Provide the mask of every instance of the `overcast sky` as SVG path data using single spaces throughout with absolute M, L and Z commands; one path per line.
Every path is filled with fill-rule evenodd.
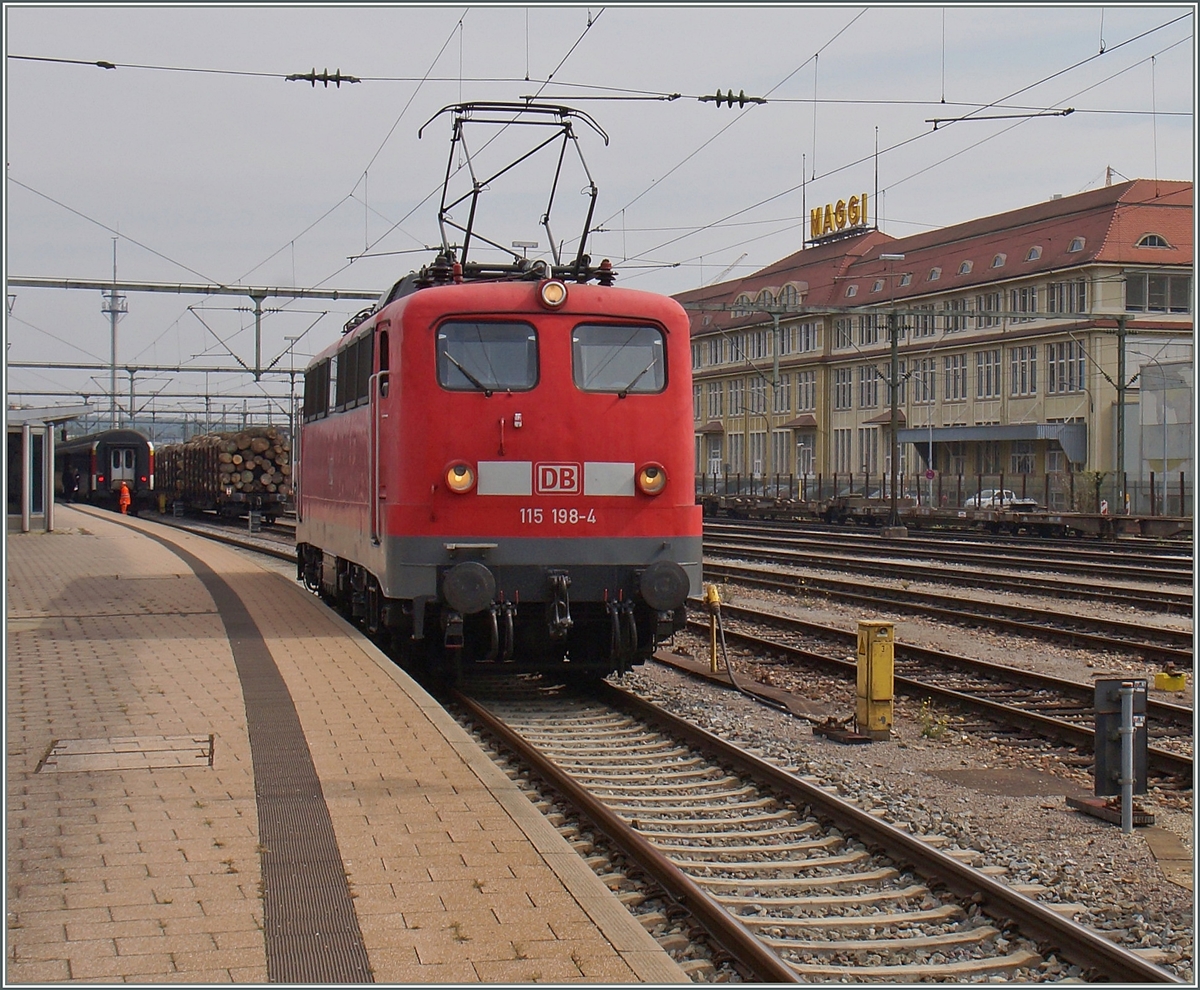
M 440 243 L 437 210 L 450 148 L 450 117 L 436 112 L 459 101 L 538 99 L 582 110 L 609 136 L 578 123 L 578 145 L 599 191 L 589 253 L 613 260 L 621 285 L 670 293 L 754 271 L 803 246 L 809 208 L 867 191 L 881 229 L 902 236 L 1098 187 L 1111 165 L 1115 178 L 1194 178 L 1195 18 L 1190 6 L 663 6 L 57 7 L 5 7 L 6 272 L 11 276 L 111 278 L 115 232 L 121 279 L 380 290 L 432 258 L 424 248 Z M 99 292 L 11 288 L 5 328 L 9 401 L 37 405 L 72 401 L 35 392 L 106 389 L 108 374 L 12 368 L 13 361 L 109 362 L 110 329 Z M 131 293 L 119 331 L 119 363 L 231 365 L 254 358 L 253 318 L 244 299 Z M 490 185 L 481 198 L 476 230 L 500 245 L 537 240 L 530 256 L 548 256 L 544 213 L 555 159 L 544 152 Z M 296 367 L 336 338 L 344 321 L 365 302 L 293 302 L 264 319 L 262 353 L 268 364 L 296 338 Z M 466 134 L 477 176 L 485 178 L 544 135 L 535 129 L 478 127 Z M 573 256 L 585 217 L 587 176 L 569 154 L 551 217 L 553 234 Z M 154 392 L 204 391 L 203 375 L 138 375 L 139 406 Z M 362 78 L 338 87 L 283 79 L 315 68 Z M 236 376 L 211 376 L 208 387 L 229 396 L 264 393 Z M 732 108 L 697 99 L 731 89 L 768 102 Z M 937 127 L 927 120 L 969 116 L 977 118 Z

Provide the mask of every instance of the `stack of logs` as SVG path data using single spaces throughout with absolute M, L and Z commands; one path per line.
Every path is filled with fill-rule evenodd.
M 290 444 L 274 427 L 258 427 L 235 433 L 214 433 L 193 437 L 183 444 L 172 444 L 159 449 L 157 456 L 160 485 L 188 496 L 222 497 L 228 491 L 242 493 L 247 496 L 273 494 L 284 500 L 292 493 L 292 466 L 290 458 Z

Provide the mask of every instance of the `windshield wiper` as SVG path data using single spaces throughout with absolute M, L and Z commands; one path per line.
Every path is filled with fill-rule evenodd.
M 628 393 L 647 372 L 653 368 L 657 361 L 657 355 L 651 359 L 649 364 L 638 373 L 628 385 L 618 392 L 618 398 L 625 399 Z
M 485 397 L 491 397 L 493 393 L 492 389 L 487 387 L 451 355 L 448 351 L 444 350 L 443 354 L 468 380 L 472 384 L 479 390 L 485 393 Z

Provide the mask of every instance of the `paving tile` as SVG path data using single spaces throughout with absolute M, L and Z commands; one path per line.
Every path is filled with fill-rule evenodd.
M 241 688 L 223 625 L 202 585 L 176 555 L 99 514 L 64 506 L 54 540 L 10 538 L 8 616 L 33 624 L 9 627 L 7 693 L 9 906 L 20 927 L 9 929 L 9 976 L 37 981 L 266 982 L 255 789 Z M 293 697 L 329 807 L 376 981 L 423 983 L 657 979 L 670 983 L 682 976 L 561 839 L 447 713 L 364 639 L 297 585 L 224 548 L 169 530 L 227 581 L 255 617 Z M 215 737 L 214 766 L 33 774 L 53 739 L 139 739 L 211 734 Z M 568 962 L 572 952 L 593 968 L 590 974 Z M 124 521 L 149 530 L 158 524 L 139 518 Z M 632 961 L 625 968 L 613 943 Z

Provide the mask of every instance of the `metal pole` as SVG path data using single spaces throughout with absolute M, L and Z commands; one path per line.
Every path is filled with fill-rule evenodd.
M 55 446 L 55 424 L 48 420 L 45 424 L 46 436 L 44 454 L 43 483 L 44 527 L 46 532 L 54 531 L 54 497 L 55 493 L 54 476 Z
M 29 422 L 21 424 L 21 494 L 20 498 L 21 514 L 21 532 L 26 533 L 30 531 L 31 525 L 31 478 L 32 436 Z
M 261 304 L 266 295 L 260 294 L 252 294 L 251 298 L 254 303 L 255 329 L 255 355 L 254 374 L 256 380 L 260 379 L 262 371 L 261 358 L 261 323 L 262 309 Z
M 1118 395 L 1117 450 L 1116 467 L 1120 498 L 1118 512 L 1124 514 L 1126 510 L 1125 451 L 1125 430 L 1126 378 L 1126 316 L 1117 316 L 1117 339 L 1118 347 L 1117 388 Z
M 889 385 L 891 411 L 890 415 L 891 433 L 890 507 L 889 525 L 894 527 L 900 525 L 897 500 L 898 468 L 899 456 L 898 427 L 898 331 L 896 314 L 894 310 L 888 314 L 888 319 L 891 347 L 891 367 Z
M 1119 782 L 1121 787 L 1121 804 L 1122 830 L 1124 834 L 1131 834 L 1133 829 L 1134 750 L 1134 686 L 1132 682 L 1122 682 L 1119 692 L 1121 703 L 1121 722 L 1119 730 L 1121 741 L 1121 774 Z

